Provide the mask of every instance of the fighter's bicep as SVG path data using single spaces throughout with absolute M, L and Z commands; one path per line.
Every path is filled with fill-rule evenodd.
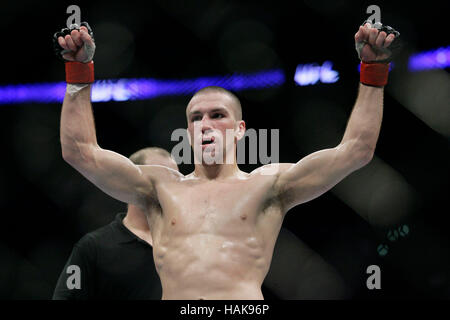
M 290 209 L 294 206 L 311 200 L 321 195 L 330 189 L 351 172 L 352 167 L 348 158 L 348 152 L 344 152 L 343 148 L 339 147 L 326 149 L 310 154 L 281 172 L 277 181 L 276 186 L 281 201 L 286 210 Z
M 136 205 L 140 207 L 145 207 L 145 202 L 151 191 L 152 184 L 150 179 L 145 172 L 127 158 L 113 151 L 103 149 L 95 146 L 92 150 L 84 152 L 86 156 L 84 161 L 78 161 L 74 165 L 79 172 L 100 189 L 107 194 L 116 199 L 123 202 Z

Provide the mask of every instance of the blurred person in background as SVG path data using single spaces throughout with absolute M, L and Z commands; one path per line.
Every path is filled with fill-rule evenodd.
M 108 225 L 87 234 L 76 243 L 70 256 L 58 280 L 53 296 L 53 300 L 79 300 L 98 299 L 143 300 L 148 299 L 157 300 L 161 299 L 161 284 L 155 269 L 152 246 L 152 238 L 145 212 L 130 203 L 126 213 L 117 214 L 115 220 Z M 168 151 L 160 148 L 153 147 L 139 150 L 128 158 L 136 165 L 157 165 L 164 166 L 178 171 L 178 167 Z M 68 266 L 78 266 L 80 273 L 80 289 L 67 284 L 71 281 L 70 277 L 73 273 Z M 155 205 L 151 210 L 155 214 L 161 214 L 161 208 Z

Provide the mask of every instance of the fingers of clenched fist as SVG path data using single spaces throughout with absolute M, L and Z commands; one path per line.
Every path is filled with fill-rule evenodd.
M 380 31 L 382 32 L 379 32 L 374 43 L 375 46 L 378 47 L 383 47 L 385 39 L 387 35 L 384 31 Z
M 369 23 L 366 23 L 364 26 L 360 26 L 358 31 L 355 35 L 355 40 L 359 42 L 359 41 L 368 42 L 369 40 L 369 32 L 371 28 Z
M 72 30 L 70 34 L 74 43 L 77 47 L 81 47 L 83 43 L 82 39 L 81 38 L 80 32 L 77 30 Z
M 61 47 L 66 50 L 72 51 L 76 51 L 83 46 L 86 41 L 88 44 L 92 44 L 92 40 L 90 36 L 86 27 L 81 25 L 80 30 L 75 29 L 70 32 L 70 34 L 63 36 L 58 37 L 58 42 Z
M 355 35 L 355 40 L 358 42 L 365 42 L 375 47 L 383 48 L 387 48 L 393 41 L 396 35 L 392 34 L 387 35 L 387 33 L 383 31 L 379 32 L 378 28 L 374 28 L 367 22 L 364 26 L 360 26 L 358 31 Z
M 82 22 L 80 27 L 74 23 L 68 28 L 64 28 L 57 32 L 53 36 L 53 48 L 56 55 L 63 61 L 76 61 L 86 63 L 92 60 L 95 52 L 95 44 L 92 30 L 87 22 Z
M 370 45 L 374 46 L 375 45 L 375 41 L 378 35 L 378 30 L 374 28 L 371 28 L 369 31 L 369 37 L 368 41 Z
M 88 29 L 86 27 L 82 26 L 80 29 L 80 37 L 84 43 L 85 43 L 91 46 L 91 47 L 94 46 L 94 41 L 89 33 Z
M 77 47 L 74 42 L 71 36 L 72 35 L 66 35 L 64 38 L 64 39 L 66 43 L 67 48 L 72 51 L 77 51 Z
M 395 35 L 393 34 L 389 34 L 386 38 L 384 42 L 384 48 L 386 48 L 394 41 L 395 37 Z
M 61 36 L 59 37 L 58 38 L 58 42 L 61 47 L 66 50 L 68 50 L 67 45 L 66 47 L 66 43 L 63 37 Z

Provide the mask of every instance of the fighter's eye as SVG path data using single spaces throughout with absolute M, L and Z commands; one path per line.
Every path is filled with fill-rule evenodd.
M 199 116 L 194 116 L 191 118 L 191 122 L 200 121 L 201 119 L 201 117 Z
M 213 114 L 212 118 L 214 118 L 219 119 L 224 117 L 224 115 L 220 113 L 217 113 Z

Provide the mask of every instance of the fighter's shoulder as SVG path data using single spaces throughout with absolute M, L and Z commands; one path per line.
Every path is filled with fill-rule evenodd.
M 253 170 L 249 175 L 253 177 L 261 176 L 262 177 L 273 178 L 277 178 L 279 175 L 288 170 L 295 164 L 291 163 L 270 163 L 272 164 L 267 164 L 257 168 L 257 169 Z
M 138 165 L 139 168 L 145 176 L 155 180 L 170 180 L 174 181 L 183 179 L 184 177 L 185 176 L 178 171 L 168 167 L 160 165 Z

